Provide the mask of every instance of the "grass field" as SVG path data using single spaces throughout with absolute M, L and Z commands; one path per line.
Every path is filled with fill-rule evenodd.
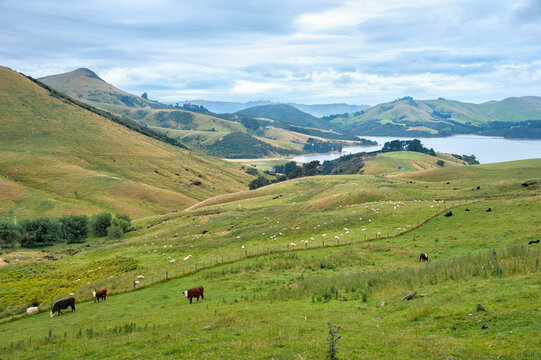
M 221 193 L 238 191 L 247 188 L 247 184 L 252 178 L 236 165 L 185 150 L 142 135 L 72 104 L 68 104 L 14 71 L 1 67 L 0 72 L 0 114 L 2 118 L 0 125 L 0 187 L 1 213 L 26 217 L 38 214 L 56 215 L 70 213 L 95 213 L 103 210 L 127 213 L 134 218 L 183 209 L 199 201 Z
M 431 358 L 481 359 L 499 356 L 518 359 L 535 359 L 541 355 L 538 335 L 540 328 L 540 247 L 523 245 L 541 236 L 541 186 L 522 187 L 520 183 L 537 178 L 541 168 L 540 159 L 517 162 L 463 167 L 449 167 L 391 177 L 350 175 L 303 178 L 249 191 L 214 197 L 185 211 L 136 219 L 135 230 L 116 243 L 96 238 L 76 247 L 76 255 L 66 254 L 64 244 L 49 249 L 59 260 L 36 263 L 34 253 L 20 259 L 21 264 L 0 267 L 1 305 L 4 316 L 24 309 L 32 299 L 40 299 L 44 313 L 0 323 L 0 335 L 4 358 L 94 358 L 98 352 L 105 357 L 322 359 L 326 348 L 327 322 L 342 325 L 339 358 L 416 358 L 420 352 Z M 46 312 L 51 296 L 61 298 L 73 290 L 78 300 L 77 311 L 50 319 Z M 205 286 L 206 302 L 190 306 L 180 292 L 195 285 Z M 113 295 L 103 304 L 87 302 L 91 286 L 106 286 Z M 137 274 L 144 274 L 143 287 L 128 293 Z M 419 252 L 428 252 L 432 263 L 424 264 L 418 262 Z M 420 294 L 408 302 L 399 300 L 415 289 Z M 393 154 L 393 158 L 410 158 L 411 154 Z M 453 217 L 442 216 L 451 208 Z

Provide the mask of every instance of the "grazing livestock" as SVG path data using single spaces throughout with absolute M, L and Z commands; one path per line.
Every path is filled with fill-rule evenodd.
M 99 302 L 101 298 L 101 300 L 105 301 L 107 296 L 107 289 L 105 288 L 103 288 L 98 290 L 94 289 L 93 293 L 92 291 L 93 301 L 96 302 L 96 301 Z
M 53 317 L 55 312 L 57 312 L 61 315 L 62 314 L 61 310 L 68 309 L 66 308 L 71 307 L 72 312 L 75 311 L 75 298 L 71 297 L 70 298 L 64 299 L 59 301 L 55 303 L 50 313 L 50 317 L 52 318 Z
M 488 212 L 492 212 L 492 210 L 493 209 L 489 208 L 485 211 Z
M 33 314 L 38 312 L 39 308 L 37 307 L 30 307 L 26 309 L 26 314 L 29 315 Z
M 190 259 L 191 257 L 192 259 L 192 255 L 189 255 L 185 257 L 184 260 L 186 261 Z
M 449 217 L 453 215 L 452 211 L 447 212 L 444 216 L 446 217 Z
M 185 297 L 189 299 L 190 303 L 191 304 L 192 304 L 192 300 L 193 298 L 197 298 L 197 302 L 199 301 L 199 297 L 201 297 L 202 301 L 204 300 L 204 296 L 203 291 L 204 293 L 204 288 L 201 286 L 200 286 L 184 291 L 184 293 Z
M 528 245 L 535 244 L 541 243 L 540 242 L 539 238 L 538 240 L 533 240 L 528 243 Z
M 424 253 L 421 253 L 419 257 L 419 261 L 422 262 L 429 262 L 428 254 Z
M 465 211 L 469 212 L 471 210 L 468 208 L 467 207 Z

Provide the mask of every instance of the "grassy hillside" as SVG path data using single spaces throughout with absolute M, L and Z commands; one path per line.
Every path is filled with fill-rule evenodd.
M 0 344 L 5 358 L 57 357 L 70 358 L 117 357 L 119 352 L 128 357 L 238 358 L 323 358 L 326 349 L 327 321 L 342 326 L 339 353 L 340 358 L 416 358 L 421 351 L 436 359 L 505 357 L 519 359 L 539 357 L 539 278 L 541 254 L 538 246 L 520 247 L 541 234 L 541 187 L 523 187 L 519 184 L 541 170 L 541 160 L 507 163 L 486 165 L 439 169 L 436 177 L 410 178 L 349 175 L 306 178 L 210 199 L 186 212 L 139 220 L 135 225 L 140 228 L 115 245 L 92 240 L 89 248 L 82 246 L 78 254 L 43 264 L 35 279 L 13 276 L 14 272 L 23 273 L 32 267 L 32 262 L 0 268 L 3 301 L 19 293 L 19 303 L 39 286 L 59 295 L 79 288 L 77 311 L 51 319 L 44 313 L 0 324 Z M 102 304 L 84 303 L 90 287 L 106 285 L 114 293 L 130 289 L 137 274 L 145 274 L 143 285 L 161 280 L 159 284 L 110 297 Z M 103 266 L 98 276 L 83 264 L 120 255 L 137 261 L 138 270 L 122 275 L 111 264 Z M 205 302 L 190 306 L 181 293 L 184 289 L 199 285 L 205 286 Z M 426 265 L 418 262 L 419 252 L 428 252 L 432 261 Z M 419 294 L 410 301 L 399 300 L 416 289 Z M 62 246 L 52 248 L 53 254 L 61 254 Z M 77 286 L 76 277 L 91 286 Z M 169 277 L 187 274 L 165 282 L 166 270 Z M 42 293 L 45 309 L 50 297 Z M 451 208 L 453 217 L 442 216 Z M 193 256 L 189 261 L 180 260 L 188 254 Z M 465 168 L 470 173 L 456 177 Z M 168 256 L 178 260 L 171 265 Z
M 457 101 L 441 99 L 435 100 L 415 100 L 410 97 L 406 97 L 392 102 L 380 104 L 358 113 L 343 117 L 332 119 L 331 123 L 342 129 L 365 135 L 414 136 L 447 136 L 459 133 L 477 133 L 489 130 L 495 126 L 490 122 L 510 122 L 511 127 L 513 122 L 541 119 L 541 97 L 526 97 L 512 98 L 480 104 L 465 103 Z
M 82 100 L 96 105 L 101 104 L 108 104 L 132 107 L 141 108 L 171 108 L 169 106 L 134 95 L 123 91 L 109 84 L 100 78 L 91 70 L 85 68 L 81 68 L 71 72 L 43 77 L 38 80 L 74 98 Z
M 0 129 L 1 156 L 0 161 L 0 184 L 7 191 L 2 193 L 2 212 L 22 216 L 38 214 L 93 213 L 104 209 L 129 213 L 133 216 L 143 216 L 186 207 L 202 199 L 224 192 L 238 191 L 252 178 L 238 168 L 220 160 L 198 155 L 137 133 L 123 126 L 60 98 L 21 75 L 3 67 L 0 70 Z M 192 185 L 200 180 L 201 186 Z
M 321 129 L 328 129 L 330 125 L 326 122 L 309 114 L 303 112 L 290 105 L 282 104 L 274 104 L 272 105 L 261 105 L 238 111 L 237 114 L 243 114 L 250 115 L 261 118 L 265 118 L 284 122 L 288 124 L 304 127 L 309 127 Z

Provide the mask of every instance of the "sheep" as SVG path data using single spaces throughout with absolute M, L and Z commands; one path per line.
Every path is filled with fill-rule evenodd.
M 139 281 L 135 281 L 135 282 L 133 283 L 137 285 L 141 283 Z
M 326 233 L 322 235 L 322 237 L 326 237 Z
M 30 307 L 26 309 L 26 313 L 27 315 L 31 315 L 38 312 L 39 308 L 37 307 Z
M 296 246 L 296 244 L 292 242 L 291 244 L 290 242 L 290 246 L 294 246 L 292 247 Z
M 168 261 L 170 262 L 168 263 L 173 263 L 177 260 L 174 259 L 172 259 Z
M 241 249 L 245 249 L 245 246 L 243 245 L 242 244 Z
M 189 255 L 184 258 L 185 261 L 190 259 L 192 256 L 193 255 Z
M 75 282 L 78 282 L 82 279 L 78 278 L 80 279 L 76 279 Z
M 71 292 L 73 293 L 69 293 L 68 296 L 75 296 L 75 293 Z
M 138 274 L 137 279 L 144 279 L 144 276 L 143 275 L 139 275 Z

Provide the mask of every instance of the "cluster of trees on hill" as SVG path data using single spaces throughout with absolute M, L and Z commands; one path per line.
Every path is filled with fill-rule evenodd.
M 178 103 L 174 105 L 174 108 L 203 114 L 207 114 L 211 115 L 215 113 L 213 113 L 203 106 L 201 105 L 192 104 L 188 103 L 184 103 L 181 107 Z
M 406 151 L 411 151 L 429 154 L 429 155 L 436 156 L 436 154 L 433 148 L 429 149 L 423 146 L 419 139 L 415 139 L 411 140 L 393 140 L 389 142 L 386 142 L 380 152 Z
M 360 173 L 364 165 L 364 157 L 367 153 L 359 153 L 343 156 L 335 160 L 325 161 L 322 164 L 317 160 L 302 164 L 302 166 L 298 166 L 293 160 L 283 165 L 278 165 L 274 166 L 272 171 L 266 171 L 267 174 L 276 176 L 276 178 L 271 180 L 261 176 L 254 180 L 249 185 L 249 189 L 254 189 L 274 183 L 297 178 L 310 176 L 321 175 L 356 174 Z
M 303 150 L 312 153 L 323 153 L 335 151 L 342 152 L 342 145 L 338 143 L 322 141 L 312 138 L 308 138 L 307 143 L 303 145 Z
M 258 157 L 275 154 L 285 155 L 291 153 L 290 150 L 278 148 L 257 139 L 243 132 L 236 132 L 225 135 L 223 138 L 208 146 L 209 152 L 211 155 L 227 157 L 228 158 L 239 158 Z
M 89 218 L 85 215 L 65 215 L 61 217 L 48 217 L 44 216 L 35 218 L 23 219 L 17 225 L 13 222 L 5 220 L 0 220 L 0 247 L 7 247 L 20 246 L 30 248 L 64 242 L 69 243 L 81 243 L 91 234 L 97 237 L 107 236 L 111 239 L 120 237 L 128 230 L 131 225 L 131 218 L 127 215 L 121 214 L 117 214 L 114 219 L 110 213 L 100 213 Z
M 456 158 L 466 162 L 470 165 L 473 165 L 480 164 L 475 155 L 464 155 L 452 154 L 452 156 Z

